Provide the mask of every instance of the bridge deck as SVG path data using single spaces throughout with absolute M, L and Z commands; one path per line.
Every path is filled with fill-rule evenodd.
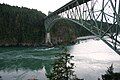
M 75 7 L 79 5 L 76 5 L 76 0 L 73 0 L 71 1 L 58 9 L 48 16 L 47 17 L 47 18 L 55 14 L 58 14 L 70 9 L 74 8 Z M 77 0 L 79 4 L 80 5 L 89 1 L 91 0 Z M 68 7 L 69 5 L 69 9 Z M 71 4 L 72 4 L 72 5 L 71 6 Z

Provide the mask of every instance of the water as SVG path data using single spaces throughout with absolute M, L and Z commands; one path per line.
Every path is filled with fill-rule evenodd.
M 60 49 L 58 48 L 46 48 L 40 47 L 36 48 L 14 47 L 4 47 L 0 48 L 0 76 L 2 76 L 2 79 L 5 80 L 26 80 L 30 79 L 35 78 L 39 80 L 47 80 L 45 74 L 50 72 L 52 66 L 50 65 L 55 61 L 53 60 L 57 58 L 55 57 L 60 51 Z M 90 39 L 89 40 L 81 41 L 80 44 L 77 44 L 72 46 L 68 46 L 69 48 L 70 54 L 74 56 L 73 60 L 71 61 L 75 63 L 75 66 L 74 70 L 78 78 L 83 78 L 86 80 L 97 80 L 98 77 L 101 77 L 102 74 L 105 74 L 105 72 L 110 65 L 113 64 L 115 72 L 120 72 L 120 56 L 117 54 L 110 48 L 100 40 L 96 40 Z

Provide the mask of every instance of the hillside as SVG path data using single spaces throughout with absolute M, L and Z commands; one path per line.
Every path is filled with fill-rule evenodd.
M 77 37 L 85 36 L 92 35 L 91 33 L 84 28 L 74 23 L 67 20 L 62 19 L 60 20 L 54 24 L 50 31 L 51 35 L 51 40 L 53 44 L 53 45 L 66 44 L 74 44 L 76 41 Z
M 12 6 L 5 4 L 0 4 L 0 46 L 37 46 L 43 43 L 45 39 L 44 40 L 45 35 L 45 31 L 44 22 L 43 23 L 44 18 L 46 15 L 40 11 L 38 11 L 34 9 L 30 9 L 23 7 Z

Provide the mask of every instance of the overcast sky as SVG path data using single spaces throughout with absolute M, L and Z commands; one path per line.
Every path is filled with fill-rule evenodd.
M 72 0 L 0 0 L 0 3 L 8 3 L 6 4 L 22 7 L 20 6 L 31 8 L 36 9 L 43 12 L 43 13 L 48 14 L 48 11 L 52 11 L 52 12 L 59 8 L 70 1 Z

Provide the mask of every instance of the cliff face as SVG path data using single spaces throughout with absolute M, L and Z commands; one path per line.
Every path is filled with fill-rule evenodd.
M 0 4 L 0 46 L 14 46 L 18 45 L 27 46 L 37 46 L 44 42 L 45 38 L 45 32 L 44 21 L 44 17 L 47 16 L 40 11 L 34 10 L 35 9 L 30 9 L 23 7 L 21 8 L 16 6 L 12 6 L 4 4 Z
M 56 22 L 54 26 L 52 27 L 50 32 L 51 34 L 51 40 L 53 44 L 54 45 L 65 44 L 74 43 L 74 42 L 77 37 L 76 29 L 74 24 L 73 24 L 68 21 L 64 20 L 59 20 L 61 21 Z

